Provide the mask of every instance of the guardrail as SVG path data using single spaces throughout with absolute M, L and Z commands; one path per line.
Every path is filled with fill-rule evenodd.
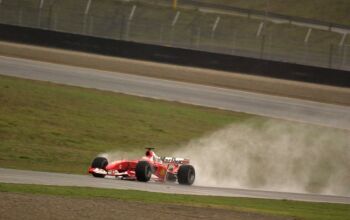
M 243 57 L 200 51 L 139 43 L 88 36 L 40 29 L 0 24 L 0 40 L 14 42 L 73 50 L 106 55 L 151 61 L 214 69 L 263 76 L 307 82 L 346 87 L 350 87 L 350 75 L 348 71 L 337 70 L 331 69 L 272 61 Z
M 293 16 L 285 15 L 277 13 L 257 10 L 251 9 L 241 8 L 230 5 L 223 5 L 221 4 L 204 2 L 199 0 L 181 0 L 181 3 L 185 5 L 190 5 L 198 8 L 202 8 L 215 9 L 228 12 L 236 12 L 244 14 L 248 17 L 253 16 L 257 16 L 266 17 L 274 19 L 285 20 L 289 22 L 289 23 L 296 22 L 308 24 L 311 26 L 315 25 L 318 26 L 323 26 L 327 30 L 332 30 L 332 28 L 336 28 L 341 29 L 345 32 L 350 32 L 350 26 L 346 25 L 329 22 L 322 21 L 314 19 L 305 18 Z M 157 0 L 163 2 L 163 5 L 170 2 L 166 0 Z
M 31 27 L 105 38 L 182 48 L 187 49 L 267 60 L 279 61 L 335 69 L 350 70 L 350 38 L 333 32 L 301 27 L 292 27 L 287 24 L 274 24 L 246 17 L 237 17 L 211 13 L 207 13 L 196 10 L 174 10 L 170 7 L 151 5 L 143 0 L 133 1 L 107 0 L 102 1 L 92 0 L 14 0 L 0 0 L 0 23 Z M 165 2 L 158 0 L 154 2 Z

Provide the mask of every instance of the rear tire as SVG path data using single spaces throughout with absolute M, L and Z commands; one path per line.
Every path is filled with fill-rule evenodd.
M 96 157 L 93 161 L 91 165 L 92 168 L 97 168 L 102 169 L 106 170 L 105 169 L 108 164 L 108 160 L 106 158 L 102 157 Z M 99 178 L 104 178 L 105 176 L 105 174 L 102 174 L 92 173 L 93 176 Z
M 177 175 L 179 184 L 186 185 L 192 185 L 195 179 L 195 170 L 193 166 L 191 165 L 181 165 L 179 169 Z
M 136 173 L 136 177 L 138 181 L 144 182 L 148 182 L 150 179 L 152 175 L 152 168 L 148 161 L 139 161 L 137 165 L 136 166 L 136 170 L 135 168 Z

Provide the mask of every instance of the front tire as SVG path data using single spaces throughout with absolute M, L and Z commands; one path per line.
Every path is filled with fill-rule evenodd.
M 195 170 L 193 166 L 191 165 L 182 165 L 179 169 L 177 175 L 179 184 L 186 185 L 192 185 L 195 179 Z
M 152 175 L 152 168 L 148 161 L 139 161 L 137 165 L 136 166 L 135 173 L 136 171 L 136 177 L 138 181 L 144 182 L 148 182 L 150 179 Z
M 91 165 L 92 168 L 97 168 L 106 170 L 104 169 L 106 168 L 108 164 L 108 160 L 106 158 L 102 157 L 96 157 L 93 161 Z M 104 178 L 105 176 L 105 174 L 92 173 L 93 176 L 99 178 Z

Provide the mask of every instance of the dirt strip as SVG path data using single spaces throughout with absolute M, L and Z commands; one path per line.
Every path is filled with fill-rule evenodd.
M 184 219 L 188 220 L 195 219 L 216 219 L 229 220 L 233 219 L 238 220 L 267 220 L 292 219 L 251 213 L 214 208 L 206 208 L 186 206 L 162 204 L 151 204 L 134 201 L 127 201 L 107 199 L 98 198 L 92 199 L 74 198 L 58 196 L 27 194 L 5 193 L 3 191 L 0 195 L 0 219 L 5 219 L 9 220 L 16 219 L 63 219 L 67 220 L 72 219 L 136 219 Z
M 307 83 L 263 77 L 220 71 L 167 64 L 112 57 L 79 52 L 57 49 L 34 46 L 4 42 L 0 42 L 0 53 L 1 55 L 38 60 L 57 63 L 83 67 L 92 68 L 109 71 L 121 72 L 140 75 L 202 84 L 235 89 L 298 98 L 328 103 L 346 105 L 350 105 L 350 88 L 343 88 Z

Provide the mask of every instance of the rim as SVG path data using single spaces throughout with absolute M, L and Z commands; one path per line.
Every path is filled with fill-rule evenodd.
M 190 169 L 190 171 L 188 175 L 188 177 L 189 183 L 193 183 L 195 178 L 195 173 L 194 175 L 193 169 Z
M 151 175 L 151 170 L 149 166 L 148 167 L 147 165 L 146 170 L 145 172 L 147 177 L 149 178 Z

